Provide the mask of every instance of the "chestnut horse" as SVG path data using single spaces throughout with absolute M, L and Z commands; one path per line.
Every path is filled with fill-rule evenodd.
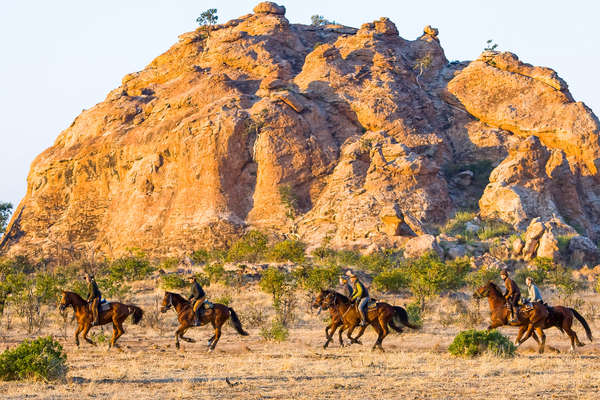
M 418 327 L 413 325 L 408 322 L 408 316 L 405 310 L 401 307 L 393 306 L 383 302 L 378 302 L 374 308 L 369 307 L 367 314 L 367 324 L 371 326 L 377 332 L 378 337 L 371 350 L 378 348 L 383 352 L 382 341 L 388 335 L 391 328 L 398 332 L 402 332 L 402 325 L 406 326 L 412 329 L 418 329 Z M 361 318 L 356 306 L 352 304 L 349 298 L 334 291 L 329 290 L 321 292 L 319 296 L 323 298 L 322 302 L 323 308 L 328 309 L 334 308 L 336 313 L 341 319 L 343 325 L 340 331 L 340 344 L 343 346 L 341 339 L 341 335 L 344 330 L 347 330 L 347 336 L 351 343 L 360 343 L 359 339 L 365 331 L 367 326 L 361 327 L 358 335 L 353 339 L 351 335 L 354 330 L 361 322 Z M 333 331 L 327 339 L 330 341 Z
M 124 304 L 117 302 L 111 302 L 108 310 L 99 312 L 99 321 L 101 326 L 112 322 L 113 326 L 113 334 L 109 343 L 109 347 L 119 348 L 116 342 L 121 335 L 125 332 L 123 328 L 123 321 L 131 314 L 133 324 L 138 324 L 143 315 L 143 310 L 137 306 Z M 87 337 L 88 332 L 93 325 L 93 316 L 88 304 L 81 296 L 74 292 L 62 291 L 62 295 L 59 307 L 62 312 L 66 307 L 72 306 L 78 323 L 78 327 L 75 333 L 75 342 L 79 347 L 79 334 L 83 331 L 83 339 L 94 346 L 97 344 Z
M 313 302 L 312 307 L 319 310 L 319 314 L 322 309 L 326 309 L 329 310 L 331 320 L 330 324 L 326 326 L 325 331 L 326 337 L 326 341 L 323 346 L 324 349 L 326 349 L 333 339 L 333 335 L 338 328 L 343 326 L 342 316 L 339 311 L 337 307 L 330 306 L 330 301 L 325 302 L 325 300 L 331 291 L 327 290 L 321 290 Z M 339 338 L 340 346 L 344 345 L 342 337 L 343 328 L 339 330 Z
M 525 340 L 532 336 L 534 329 L 541 339 L 541 342 L 534 336 L 539 345 L 538 352 L 543 354 L 544 350 L 546 336 L 543 331 L 546 327 L 545 321 L 548 319 L 549 313 L 546 307 L 539 303 L 535 303 L 532 308 L 528 310 L 521 308 L 517 315 L 518 321 L 514 323 L 509 323 L 510 311 L 507 306 L 507 302 L 501 291 L 493 282 L 489 282 L 475 291 L 473 295 L 476 298 L 488 298 L 491 314 L 491 323 L 486 330 L 491 330 L 498 327 L 507 325 L 510 326 L 519 326 L 519 331 L 514 343 L 519 346 Z M 525 339 L 521 340 L 521 339 L 525 333 Z
M 575 309 L 563 306 L 547 306 L 549 313 L 549 315 L 545 322 L 543 329 L 547 329 L 553 327 L 555 327 L 569 336 L 571 344 L 571 350 L 575 352 L 575 345 L 581 347 L 585 345 L 579 339 L 576 332 L 571 328 L 575 319 L 577 319 L 582 325 L 590 342 L 593 341 L 591 330 L 586 321 Z M 526 336 L 518 343 L 521 344 L 527 340 L 530 336 Z M 535 335 L 533 339 L 537 339 Z
M 179 338 L 187 342 L 194 343 L 194 339 L 183 336 L 189 328 L 194 327 L 195 317 L 191 303 L 180 295 L 175 293 L 166 292 L 162 302 L 161 312 L 165 313 L 169 309 L 173 307 L 177 315 L 180 326 L 175 332 L 176 344 L 176 349 L 180 348 Z M 209 351 L 213 351 L 221 336 L 221 327 L 230 317 L 233 326 L 240 335 L 245 336 L 249 334 L 243 330 L 241 323 L 237 315 L 233 309 L 222 304 L 215 303 L 212 309 L 205 310 L 200 322 L 201 326 L 210 322 L 215 330 L 214 335 L 209 339 L 208 343 Z

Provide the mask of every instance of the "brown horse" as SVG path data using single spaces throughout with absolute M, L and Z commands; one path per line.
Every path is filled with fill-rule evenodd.
M 116 342 L 121 335 L 125 332 L 123 328 L 123 321 L 131 314 L 133 324 L 138 324 L 143 315 L 143 310 L 137 306 L 124 304 L 117 302 L 111 302 L 108 310 L 99 312 L 99 318 L 100 326 L 112 322 L 113 326 L 113 334 L 108 346 L 119 348 Z M 75 333 L 75 342 L 79 347 L 79 334 L 83 331 L 83 339 L 94 346 L 97 344 L 87 337 L 88 332 L 92 326 L 93 320 L 92 312 L 90 311 L 88 303 L 75 292 L 62 291 L 61 301 L 59 307 L 62 312 L 66 307 L 72 306 L 78 323 L 78 327 Z
M 175 331 L 176 344 L 176 348 L 180 349 L 180 344 L 179 339 L 192 343 L 195 343 L 194 339 L 188 338 L 182 335 L 190 328 L 194 327 L 195 317 L 191 303 L 180 295 L 175 293 L 165 292 L 161 308 L 161 312 L 165 313 L 170 308 L 174 308 L 180 323 L 179 328 Z M 241 323 L 237 315 L 233 309 L 222 304 L 215 303 L 212 309 L 205 310 L 201 320 L 201 326 L 210 322 L 215 330 L 214 334 L 208 341 L 209 351 L 213 351 L 221 336 L 221 326 L 230 318 L 233 325 L 237 332 L 244 337 L 249 334 L 243 330 Z
M 313 302 L 312 307 L 319 310 L 319 312 L 324 309 L 329 310 L 331 322 L 325 327 L 326 341 L 323 346 L 325 350 L 333 339 L 333 336 L 338 327 L 343 326 L 342 316 L 338 310 L 338 308 L 330 305 L 330 301 L 327 296 L 331 293 L 336 293 L 328 290 L 321 290 Z M 339 338 L 340 346 L 344 345 L 342 337 L 343 328 L 339 330 Z M 338 301 L 336 297 L 333 301 Z
M 412 329 L 418 329 L 418 327 L 413 325 L 408 322 L 408 316 L 405 310 L 401 307 L 393 306 L 383 302 L 378 302 L 375 307 L 369 307 L 367 314 L 367 324 L 371 326 L 377 332 L 378 337 L 371 350 L 379 349 L 383 352 L 382 341 L 388 335 L 391 328 L 398 332 L 402 332 L 402 325 L 406 326 Z M 324 308 L 335 308 L 338 315 L 340 315 L 343 325 L 340 331 L 340 341 L 342 331 L 347 330 L 347 336 L 351 343 L 356 343 L 361 344 L 359 339 L 366 329 L 366 326 L 361 327 L 358 335 L 353 339 L 351 335 L 354 330 L 361 322 L 361 318 L 356 306 L 352 304 L 349 298 L 341 294 L 334 291 L 325 291 L 323 303 Z
M 531 309 L 527 310 L 522 307 L 517 316 L 519 322 L 509 323 L 510 311 L 507 306 L 507 302 L 501 291 L 493 282 L 489 282 L 475 291 L 473 295 L 476 298 L 488 297 L 491 314 L 491 323 L 487 329 L 490 330 L 502 326 L 518 326 L 519 330 L 514 344 L 519 345 L 523 342 L 521 339 L 525 333 L 525 339 L 532 336 L 534 329 L 541 339 L 541 342 L 534 336 L 539 345 L 538 352 L 543 354 L 544 350 L 546 336 L 543 330 L 546 327 L 545 322 L 549 315 L 547 308 L 541 304 L 535 303 Z
M 547 329 L 553 327 L 555 327 L 569 336 L 571 344 L 571 350 L 575 352 L 575 345 L 581 347 L 585 345 L 579 339 L 576 332 L 572 328 L 573 323 L 575 318 L 581 323 L 585 330 L 588 338 L 592 343 L 593 339 L 591 330 L 585 319 L 574 309 L 572 308 L 561 306 L 548 306 L 549 315 L 545 322 L 543 329 Z M 526 336 L 518 343 L 521 344 L 527 340 L 530 336 Z

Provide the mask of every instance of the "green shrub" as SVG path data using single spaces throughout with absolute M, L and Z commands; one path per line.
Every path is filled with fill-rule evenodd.
M 194 264 L 207 264 L 211 262 L 224 262 L 227 257 L 227 251 L 220 249 L 214 249 L 210 250 L 204 249 L 194 251 L 191 255 L 191 259 Z
M 167 290 L 172 290 L 177 289 L 184 288 L 187 284 L 186 280 L 177 274 L 164 274 L 160 277 L 161 281 L 161 287 Z
M 204 270 L 208 277 L 209 283 L 219 283 L 228 284 L 229 278 L 229 274 L 225 269 L 223 263 L 213 263 L 204 267 Z
M 302 263 L 305 258 L 304 250 L 305 252 L 305 244 L 299 241 L 290 239 L 286 239 L 286 240 L 276 243 L 269 252 L 269 259 L 278 262 L 282 262 L 289 261 L 297 263 Z
M 459 333 L 454 339 L 452 343 L 449 347 L 449 352 L 456 356 L 472 357 L 486 353 L 490 353 L 496 356 L 509 357 L 513 356 L 516 349 L 515 345 L 505 336 L 496 330 L 489 331 L 467 330 Z
M 16 380 L 29 379 L 46 381 L 65 378 L 67 370 L 66 356 L 61 345 L 50 337 L 39 338 L 32 341 L 26 340 L 14 349 L 4 351 L 0 356 L 0 380 Z
M 291 219 L 295 219 L 297 215 L 299 206 L 299 202 L 298 198 L 291 185 L 283 185 L 278 188 L 282 204 L 286 207 L 286 216 Z
M 380 272 L 373 280 L 373 284 L 376 288 L 380 290 L 393 292 L 397 292 L 408 287 L 408 279 L 406 271 L 400 268 Z
M 335 286 L 337 282 L 337 279 L 341 272 L 341 269 L 336 265 L 329 266 L 319 267 L 307 266 L 303 266 L 295 270 L 293 274 L 302 288 L 311 292 L 315 293 L 328 288 Z
M 470 263 L 467 258 L 457 259 L 447 262 L 443 262 L 436 253 L 431 253 L 416 259 L 407 260 L 406 267 L 409 287 L 421 305 L 423 311 L 425 304 L 425 300 L 439 294 L 445 290 L 452 290 L 460 288 L 464 283 L 465 275 L 470 271 Z
M 406 309 L 408 316 L 409 322 L 419 327 L 422 327 L 423 323 L 422 316 L 422 312 L 420 304 L 414 302 L 406 305 Z
M 315 249 L 311 252 L 311 256 L 315 259 L 322 262 L 329 261 L 335 261 L 336 252 L 332 249 L 322 246 Z
M 101 331 L 92 335 L 92 339 L 96 341 L 101 344 L 105 343 L 108 338 L 105 333 L 104 330 L 101 330 Z
M 138 253 L 138 254 L 118 259 L 111 264 L 109 268 L 109 275 L 112 280 L 119 281 L 132 281 L 145 279 L 153 273 L 156 269 L 142 253 Z
M 566 256 L 568 251 L 568 247 L 570 243 L 570 242 L 574 235 L 570 234 L 572 235 L 559 235 L 557 238 L 559 251 L 562 256 Z
M 469 287 L 470 289 L 474 290 L 483 286 L 490 281 L 497 282 L 499 278 L 500 269 L 497 267 L 488 265 L 484 265 L 478 270 L 469 272 L 465 277 L 465 282 Z
M 174 269 L 179 265 L 179 259 L 174 257 L 170 257 L 170 258 L 165 259 L 161 262 L 160 267 L 165 270 L 169 270 Z
M 298 283 L 292 274 L 281 271 L 277 268 L 269 267 L 262 275 L 259 286 L 263 291 L 271 295 L 278 320 L 285 326 L 294 319 L 294 310 L 297 304 L 297 299 L 294 293 Z
M 229 306 L 233 300 L 231 295 L 227 294 L 224 294 L 223 296 L 217 297 L 212 300 L 213 303 L 217 303 L 222 304 L 226 306 Z
M 270 327 L 265 327 L 261 328 L 260 334 L 265 340 L 281 342 L 287 340 L 288 336 L 289 336 L 289 332 L 286 326 L 282 323 L 276 319 L 272 321 L 272 322 Z
M 262 259 L 267 249 L 268 239 L 266 235 L 258 231 L 253 230 L 246 233 L 242 238 L 235 242 L 233 244 L 227 252 L 227 261 L 234 262 L 256 262 Z
M 391 250 L 387 250 L 381 251 L 359 257 L 358 266 L 363 269 L 371 272 L 378 273 L 391 268 L 396 267 L 399 263 L 401 259 L 402 253 L 397 251 Z

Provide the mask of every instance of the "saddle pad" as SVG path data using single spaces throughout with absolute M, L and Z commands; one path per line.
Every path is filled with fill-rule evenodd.
M 111 308 L 111 303 L 107 302 L 105 302 L 100 304 L 100 309 L 102 312 L 107 311 Z
M 377 302 L 373 300 L 372 300 L 370 301 L 369 301 L 368 305 L 368 309 L 371 310 L 376 308 L 377 306 Z

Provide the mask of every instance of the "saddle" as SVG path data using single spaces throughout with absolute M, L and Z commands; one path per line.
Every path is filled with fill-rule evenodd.
M 99 307 L 101 312 L 104 312 L 110 310 L 111 306 L 111 303 L 108 302 L 104 299 L 102 299 L 100 303 L 100 307 Z
M 370 299 L 368 303 L 367 308 L 369 311 L 372 310 L 376 309 L 377 305 L 377 300 L 375 299 Z

